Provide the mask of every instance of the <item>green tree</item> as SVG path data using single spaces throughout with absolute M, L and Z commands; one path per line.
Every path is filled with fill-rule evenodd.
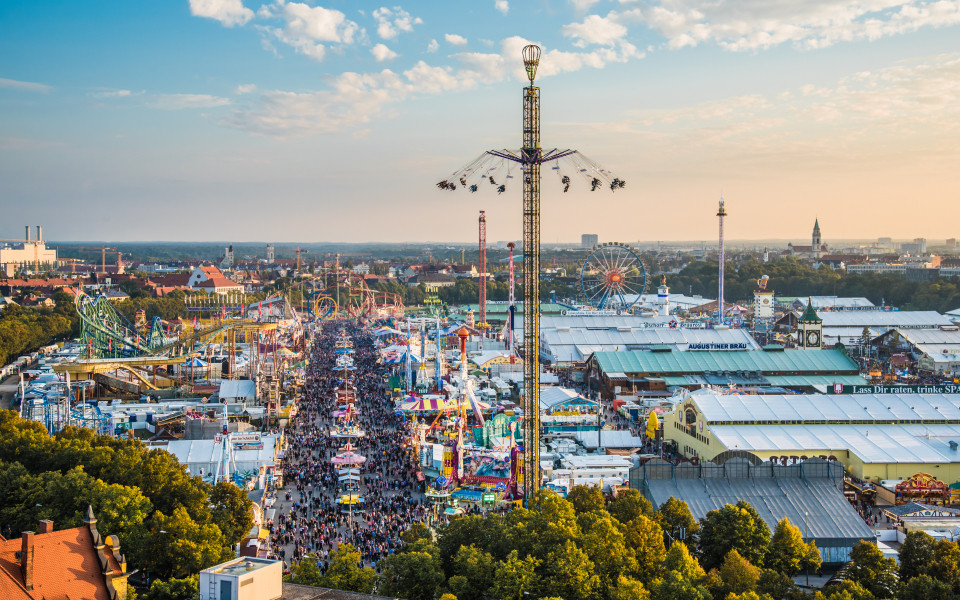
M 361 554 L 349 543 L 339 544 L 338 549 L 331 554 L 329 565 L 320 580 L 320 586 L 328 588 L 370 594 L 373 590 L 377 577 L 373 568 L 360 566 L 362 562 Z
M 154 580 L 151 585 L 149 591 L 143 596 L 143 600 L 194 600 L 199 598 L 199 581 L 197 575 L 193 575 L 183 578 L 173 578 L 166 580 Z
M 610 600 L 649 600 L 651 594 L 640 581 L 624 576 L 620 576 L 616 582 L 616 586 L 610 589 L 609 596 Z
M 960 548 L 957 543 L 944 540 L 938 540 L 934 548 L 934 559 L 930 564 L 927 573 L 934 578 L 951 586 L 955 592 L 960 591 Z
M 626 546 L 633 551 L 633 556 L 636 567 L 636 576 L 645 586 L 649 586 L 655 579 L 661 576 L 663 570 L 661 560 L 666 552 L 663 531 L 654 520 L 643 515 L 638 515 L 625 526 L 625 538 Z
M 573 541 L 568 540 L 562 544 L 555 546 L 553 550 L 547 554 L 541 566 L 541 575 L 539 583 L 539 591 L 541 596 L 556 596 L 565 600 L 588 600 L 593 598 L 598 594 L 600 587 L 600 581 L 594 570 L 594 566 L 584 551 L 578 548 Z
M 719 574 L 723 584 L 724 591 L 728 594 L 740 594 L 755 591 L 760 575 L 760 569 L 753 565 L 745 559 L 735 550 L 730 550 L 725 557 L 723 562 L 719 569 Z
M 455 556 L 453 562 L 453 576 L 449 578 L 448 584 L 452 592 L 461 600 L 481 600 L 493 584 L 497 566 L 491 554 L 472 546 L 462 546 Z
M 770 549 L 766 558 L 766 563 L 769 568 L 779 571 L 789 576 L 793 576 L 803 571 L 818 570 L 822 561 L 819 551 L 813 541 L 804 544 L 800 530 L 785 517 L 778 522 L 770 542 Z
M 534 554 L 539 557 L 545 556 L 556 548 L 564 546 L 568 542 L 578 541 L 581 533 L 574 509 L 571 503 L 549 490 L 541 490 L 534 499 L 535 508 L 532 512 L 528 527 L 528 532 L 532 537 Z
M 920 574 L 900 583 L 897 594 L 898 600 L 955 600 L 957 597 L 950 585 L 946 583 L 933 578 L 925 574 Z
M 653 517 L 653 508 L 651 503 L 638 490 L 630 489 L 618 491 L 617 496 L 608 506 L 609 513 L 622 524 L 627 524 L 640 516 Z
M 859 583 L 847 580 L 827 587 L 821 592 L 814 593 L 814 600 L 875 600 L 876 597 L 865 587 Z
M 925 532 L 919 531 L 908 532 L 900 549 L 899 556 L 900 561 L 899 574 L 900 579 L 904 581 L 925 573 L 934 560 L 936 540 Z
M 684 543 L 692 550 L 696 548 L 697 540 L 699 536 L 700 524 L 693 516 L 686 502 L 672 497 L 662 504 L 655 513 L 664 531 L 674 538 Z
M 571 503 L 576 513 L 579 514 L 594 511 L 605 511 L 605 502 L 600 488 L 596 486 L 576 485 L 570 491 L 567 495 L 567 501 Z
M 656 582 L 651 591 L 651 600 L 712 600 L 712 596 L 705 586 L 685 578 L 679 572 L 671 570 L 667 572 L 664 578 Z M 683 546 L 681 543 L 674 546 Z
M 898 569 L 896 561 L 891 558 L 885 558 L 880 550 L 872 543 L 861 541 L 851 551 L 850 562 L 846 569 L 846 579 L 859 584 L 878 598 L 889 598 L 893 596 L 898 584 L 897 573 Z
M 434 600 L 440 586 L 444 583 L 445 579 L 439 558 L 439 548 L 434 555 L 426 551 L 406 551 L 390 555 L 384 562 L 384 569 L 381 575 L 379 589 L 381 594 L 399 597 L 409 600 Z
M 318 587 L 323 585 L 322 581 L 323 577 L 318 564 L 318 558 L 315 553 L 309 553 L 298 562 L 293 564 L 290 568 L 291 574 L 290 578 L 292 582 L 297 584 Z
M 770 541 L 770 532 L 766 524 L 749 503 L 741 500 L 735 505 L 727 504 L 721 509 L 710 511 L 701 522 L 699 551 L 701 562 L 705 569 L 718 567 L 727 553 L 733 549 L 753 564 L 763 564 Z
M 664 569 L 668 572 L 674 572 L 680 575 L 681 578 L 693 582 L 700 582 L 705 576 L 705 572 L 696 558 L 692 556 L 687 548 L 684 544 L 673 544 L 667 552 L 664 561 Z
M 539 578 L 535 572 L 542 562 L 531 556 L 520 559 L 517 551 L 513 550 L 505 560 L 497 563 L 495 573 L 494 584 L 490 591 L 490 596 L 497 599 L 510 600 L 524 600 L 525 593 L 539 588 Z
M 579 546 L 593 563 L 597 574 L 600 578 L 601 586 L 606 589 L 616 581 L 621 574 L 635 574 L 637 567 L 633 550 L 627 545 L 622 526 L 604 510 L 581 513 L 577 518 L 582 533 Z
M 185 508 L 177 507 L 169 517 L 156 511 L 152 517 L 154 530 L 146 536 L 145 544 L 154 550 L 142 557 L 142 567 L 155 574 L 170 574 L 175 577 L 183 577 L 197 573 L 203 569 L 233 557 L 234 553 L 224 545 L 223 535 L 217 526 L 211 523 L 202 524 L 193 520 Z
M 220 529 L 227 544 L 232 546 L 240 542 L 244 535 L 251 531 L 253 525 L 252 502 L 247 496 L 245 492 L 231 482 L 221 481 L 214 485 L 210 493 L 211 515 L 212 520 Z
M 762 594 L 766 594 L 775 600 L 780 600 L 784 598 L 796 588 L 796 586 L 791 578 L 781 572 L 770 569 L 763 569 L 759 577 L 757 583 L 757 591 Z

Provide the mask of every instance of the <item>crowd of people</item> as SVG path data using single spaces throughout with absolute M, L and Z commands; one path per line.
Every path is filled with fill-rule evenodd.
M 378 569 L 380 561 L 401 546 L 400 534 L 415 523 L 424 521 L 430 508 L 423 498 L 423 484 L 417 481 L 415 460 L 405 448 L 404 439 L 407 433 L 386 388 L 384 374 L 370 333 L 353 322 L 328 321 L 313 335 L 303 395 L 299 400 L 297 412 L 287 429 L 287 449 L 282 466 L 286 481 L 278 504 L 281 508 L 273 525 L 272 552 L 287 564 L 298 562 L 307 554 L 315 553 L 321 572 L 328 565 L 330 555 L 343 543 L 350 543 L 360 552 L 364 564 Z M 363 503 L 342 505 L 338 467 L 331 461 L 348 443 L 367 460 L 360 466 L 361 478 L 359 491 Z M 348 439 L 331 437 L 330 432 L 338 422 L 334 413 L 343 408 L 336 400 L 337 390 L 346 386 L 356 387 L 355 420 L 365 435 Z M 351 340 L 353 370 L 337 367 L 336 340 Z

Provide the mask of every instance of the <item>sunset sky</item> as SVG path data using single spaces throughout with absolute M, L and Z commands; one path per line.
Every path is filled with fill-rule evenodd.
M 490 241 L 521 237 L 520 187 L 499 195 L 490 187 L 475 193 L 441 191 L 434 185 L 487 149 L 520 147 L 522 46 L 538 42 L 544 50 L 537 82 L 541 86 L 543 146 L 576 148 L 628 181 L 624 190 L 591 193 L 578 186 L 565 195 L 553 179 L 544 177 L 543 242 L 578 240 L 581 233 L 597 233 L 605 241 L 713 239 L 717 199 L 723 194 L 729 212 L 728 236 L 735 239 L 779 238 L 808 242 L 813 219 L 818 217 L 825 238 L 960 238 L 960 1 L 832 0 L 482 0 L 386 4 L 351 1 L 229 0 L 5 0 L 0 12 L 0 238 L 21 237 L 24 224 L 41 224 L 50 240 L 397 241 L 468 241 L 476 238 L 477 210 L 486 209 Z

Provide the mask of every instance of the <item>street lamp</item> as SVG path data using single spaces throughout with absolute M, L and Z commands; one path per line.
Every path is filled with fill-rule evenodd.
M 809 590 L 810 583 L 809 582 L 809 561 L 805 558 L 806 585 Z M 807 520 L 808 516 L 808 512 L 805 511 L 804 516 L 804 528 L 805 532 L 804 537 L 808 537 L 809 533 L 808 525 Z

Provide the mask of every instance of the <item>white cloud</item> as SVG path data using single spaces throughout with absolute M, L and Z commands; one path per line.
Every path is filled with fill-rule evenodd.
M 466 45 L 468 40 L 464 37 L 457 34 L 445 34 L 445 39 L 449 44 L 454 45 Z
M 427 48 L 427 52 L 430 53 L 436 52 L 439 48 L 439 44 L 436 39 L 431 39 L 430 43 L 429 43 Z
M 225 26 L 230 27 L 237 25 L 244 25 L 254 17 L 253 11 L 243 6 L 241 0 L 189 0 L 191 14 L 195 16 L 210 18 L 218 21 Z
M 378 43 L 370 50 L 378 62 L 382 62 L 394 59 L 399 55 L 382 43 Z
M 508 0 L 495 0 L 495 8 L 504 15 L 507 15 L 509 11 L 509 4 Z
M 618 22 L 618 18 L 616 12 L 610 12 L 607 17 L 601 17 L 597 15 L 588 15 L 582 23 L 574 23 L 563 26 L 561 30 L 564 36 L 575 38 L 574 46 L 583 47 L 589 44 L 611 45 L 621 40 L 627 33 L 627 28 Z
M 840 0 L 773 1 L 766 0 L 656 0 L 656 2 L 621 13 L 622 19 L 642 22 L 667 38 L 670 47 L 679 48 L 712 42 L 726 49 L 737 51 L 762 49 L 786 43 L 806 49 L 827 47 L 843 41 L 870 40 L 910 32 L 926 27 L 939 27 L 960 23 L 960 0 L 862 0 L 855 2 Z
M 0 78 L 0 88 L 12 89 L 14 90 L 31 92 L 48 93 L 53 88 L 50 86 L 45 84 L 8 79 L 4 78 Z
M 156 97 L 152 103 L 152 106 L 159 109 L 168 110 L 191 109 L 196 108 L 211 108 L 229 105 L 231 102 L 229 99 L 205 94 L 163 94 Z
M 102 89 L 88 93 L 90 96 L 103 99 L 110 98 L 123 98 L 142 95 L 144 91 L 135 92 L 125 89 L 117 89 L 113 90 L 107 89 Z
M 411 32 L 413 29 L 413 25 L 422 24 L 422 20 L 418 17 L 413 17 L 407 12 L 400 7 L 398 6 L 391 9 L 384 6 L 373 11 L 372 15 L 378 24 L 377 31 L 379 36 L 384 39 L 389 40 L 395 38 L 399 32 Z
M 343 73 L 331 81 L 329 89 L 306 93 L 275 91 L 262 93 L 254 102 L 236 107 L 223 121 L 224 125 L 258 134 L 281 138 L 319 134 L 361 127 L 373 119 L 389 116 L 389 106 L 416 97 L 465 90 L 510 78 L 525 81 L 526 77 L 520 58 L 522 47 L 532 42 L 518 36 L 501 41 L 499 53 L 464 52 L 452 55 L 458 68 L 431 65 L 423 61 L 400 73 L 385 69 L 378 73 Z M 644 56 L 633 46 L 623 41 L 609 47 L 598 48 L 590 52 L 567 52 L 549 49 L 543 53 L 538 78 L 566 71 L 573 71 L 586 67 L 601 68 L 611 62 L 621 62 Z
M 293 48 L 298 52 L 319 62 L 325 57 L 327 43 L 342 45 L 352 45 L 358 36 L 363 34 L 363 30 L 354 22 L 347 19 L 342 12 L 318 6 L 310 6 L 304 3 L 276 0 L 275 4 L 263 6 L 257 14 L 263 18 L 277 18 L 285 22 L 282 28 L 266 26 L 260 28 Z
M 578 12 L 585 12 L 591 8 L 595 4 L 600 0 L 570 0 L 571 3 Z
M 235 92 L 238 95 L 248 94 L 254 92 L 257 88 L 256 84 L 241 84 L 236 87 Z

